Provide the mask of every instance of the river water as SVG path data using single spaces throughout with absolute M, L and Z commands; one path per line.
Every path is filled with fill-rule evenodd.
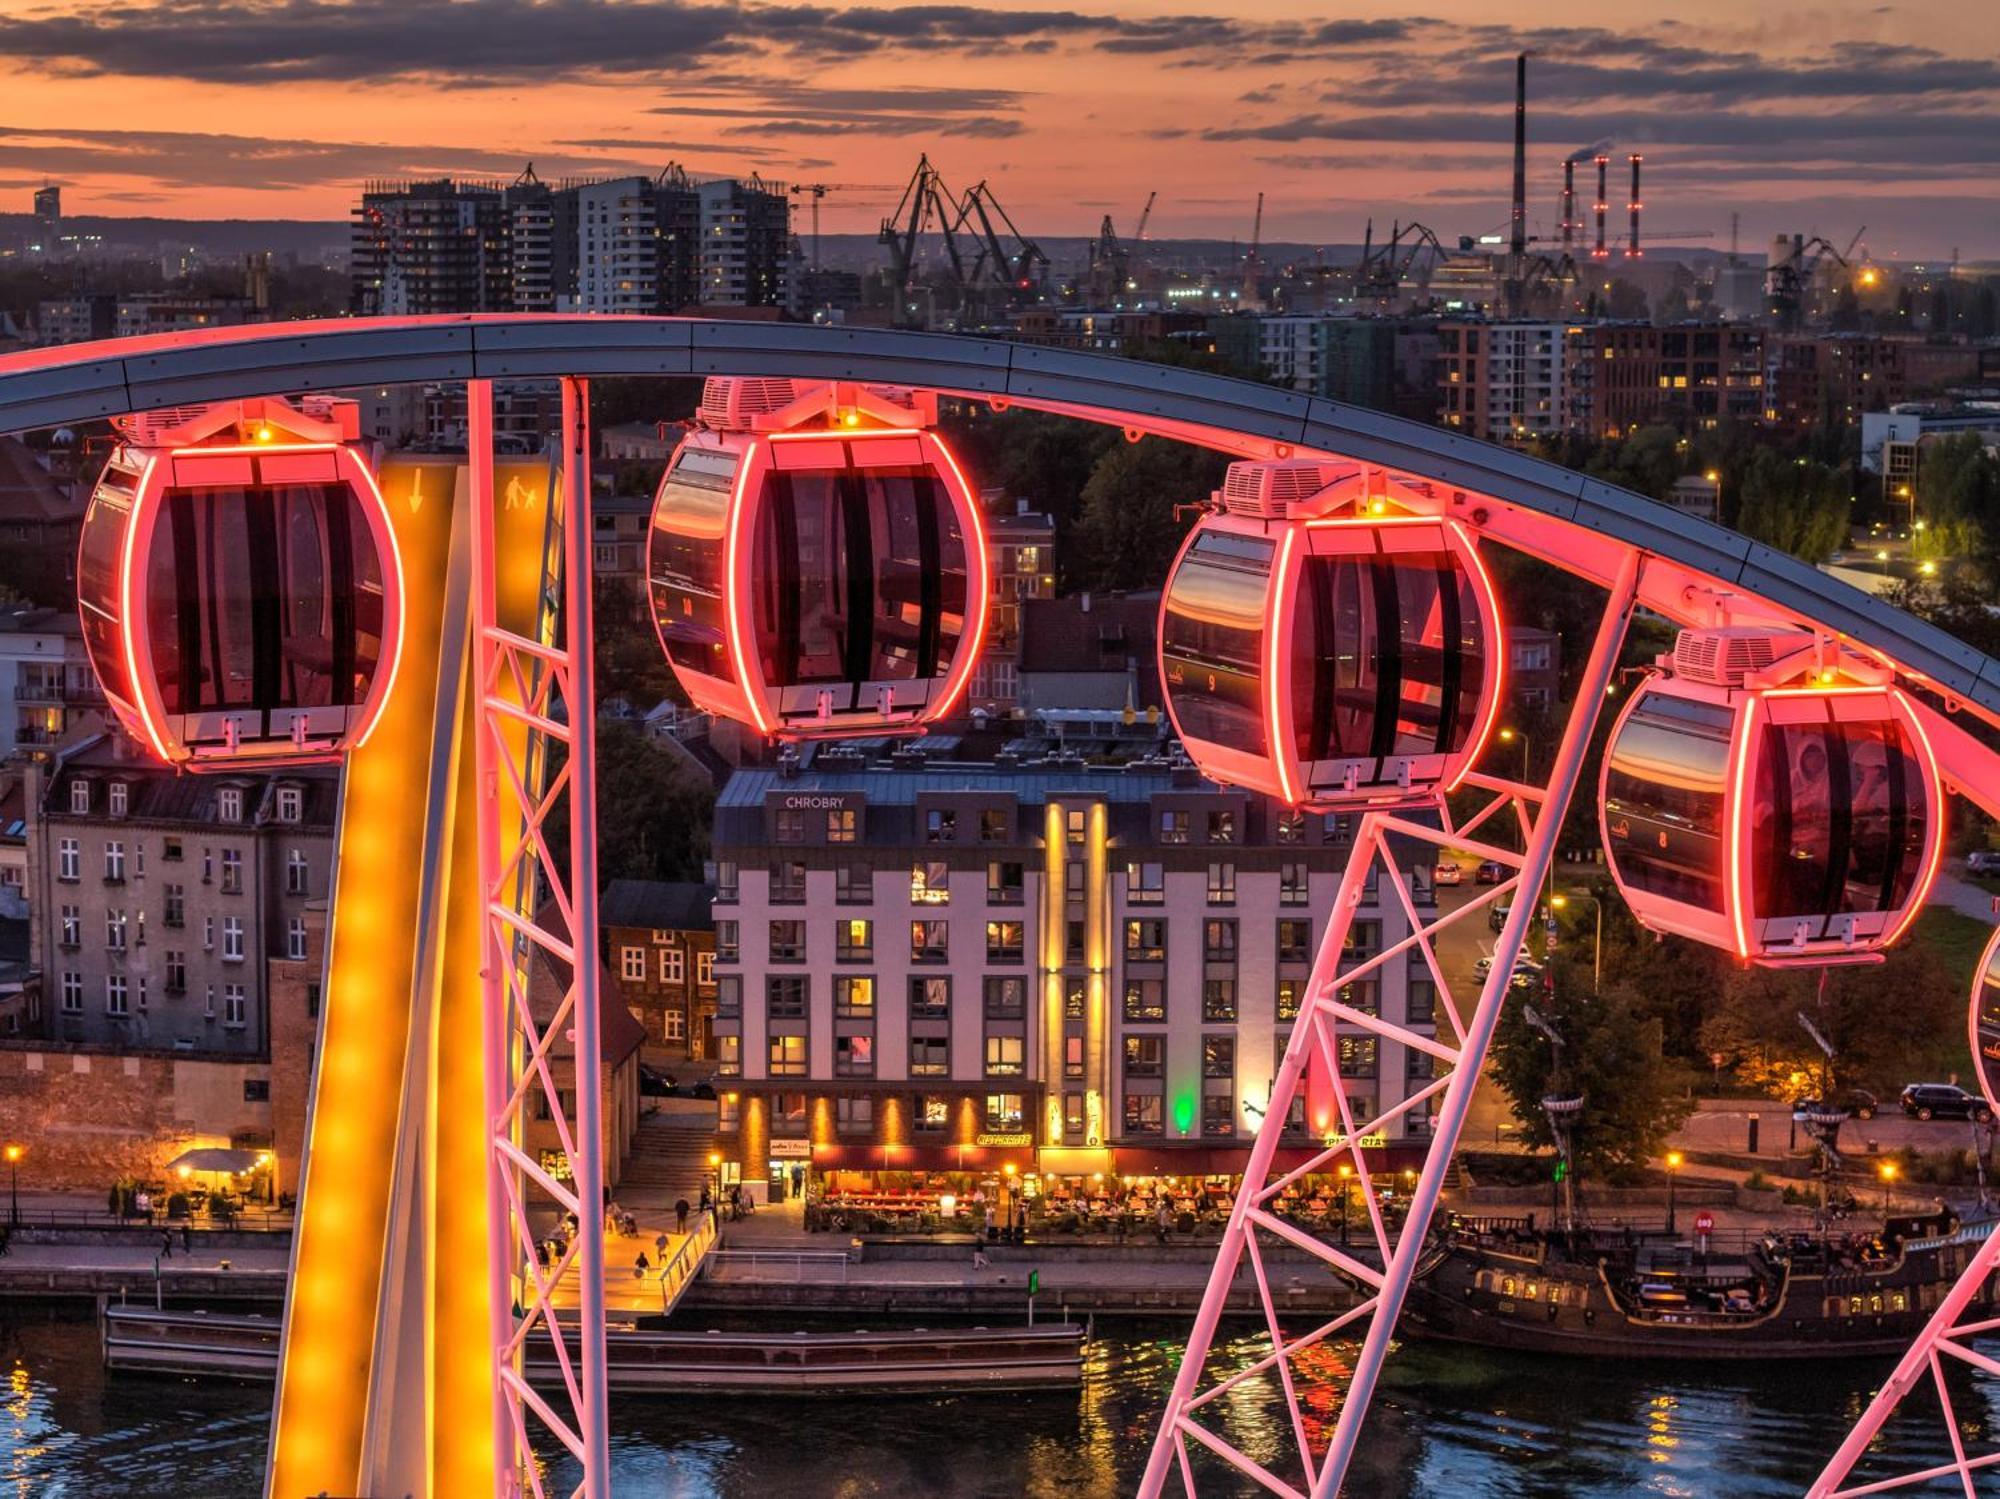
M 1879 1363 L 1745 1367 L 1577 1363 L 1413 1343 L 1392 1357 L 1348 1493 L 1359 1496 L 1755 1496 L 1796 1494 L 1810 1481 L 1887 1366 Z M 1101 1323 L 1082 1392 L 1055 1396 L 688 1398 L 624 1398 L 613 1405 L 614 1469 L 621 1495 L 868 1498 L 879 1496 L 1113 1499 L 1133 1491 L 1175 1365 L 1182 1326 Z M 104 1375 L 91 1315 L 77 1307 L 39 1313 L 14 1305 L 0 1313 L 0 1361 L 10 1380 L 0 1407 L 0 1482 L 16 1496 L 255 1499 L 267 1437 L 268 1388 Z M 1274 1467 L 1285 1461 L 1285 1419 L 1275 1385 L 1248 1380 L 1212 1409 L 1221 1434 Z M 1967 1447 L 1977 1452 L 2000 1431 L 2000 1382 L 1964 1376 L 1953 1388 Z M 1891 1428 L 1891 1454 L 1909 1469 L 1949 1460 L 1946 1436 L 1935 1420 Z M 1242 1367 L 1269 1346 L 1242 1326 L 1217 1351 L 1217 1369 Z M 1203 1496 L 1262 1492 L 1198 1463 Z M 1316 1350 L 1324 1374 L 1340 1372 L 1352 1348 Z M 1338 1405 L 1315 1400 L 1312 1421 L 1330 1423 Z

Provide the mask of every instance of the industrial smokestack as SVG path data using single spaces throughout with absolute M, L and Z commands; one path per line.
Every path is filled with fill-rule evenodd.
M 1640 258 L 1642 254 L 1640 231 L 1640 220 L 1642 205 L 1640 194 L 1641 155 L 1634 153 L 1629 157 L 1631 177 L 1630 197 L 1628 202 L 1629 220 L 1629 235 L 1628 258 Z
M 1595 157 L 1597 173 L 1597 191 L 1594 205 L 1595 215 L 1595 247 L 1592 253 L 1593 258 L 1601 260 L 1608 257 L 1606 238 L 1608 198 L 1608 155 L 1600 154 Z
M 1511 218 L 1510 253 L 1515 259 L 1517 276 L 1519 261 L 1526 249 L 1526 102 L 1527 56 L 1525 52 L 1517 56 L 1517 74 Z
M 1565 255 L 1571 251 L 1577 226 L 1575 218 L 1574 158 L 1565 160 L 1562 196 L 1562 244 Z

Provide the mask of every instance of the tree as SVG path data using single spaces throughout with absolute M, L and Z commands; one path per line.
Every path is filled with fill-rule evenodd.
M 1847 543 L 1852 521 L 1849 484 L 1844 472 L 1803 458 L 1789 462 L 1767 448 L 1753 451 L 1738 480 L 1737 528 L 1747 535 L 1817 565 Z
M 1148 436 L 1135 443 L 1118 443 L 1100 458 L 1083 488 L 1081 513 L 1075 530 L 1069 575 L 1077 588 L 1138 589 L 1158 587 L 1165 579 L 1190 518 L 1176 508 L 1203 504 L 1221 481 L 1226 460 L 1222 455 Z
M 1881 964 L 1814 970 L 1747 968 L 1727 974 L 1716 1011 L 1702 1029 L 1702 1045 L 1730 1062 L 1740 1079 L 1774 1096 L 1794 1099 L 1823 1085 L 1823 1055 L 1798 1019 L 1806 1014 L 1835 1050 L 1832 1085 L 1862 1084 L 1888 1090 L 1962 1053 L 1966 994 L 1929 946 L 1910 944 L 1892 951 Z
M 1621 976 L 1606 983 L 1601 994 L 1592 995 L 1589 965 L 1565 953 L 1555 962 L 1553 987 L 1536 987 L 1527 1001 L 1564 1040 L 1560 1074 L 1551 1042 L 1527 1020 L 1526 1006 L 1510 995 L 1494 1039 L 1492 1070 L 1530 1144 L 1548 1146 L 1555 1142 L 1541 1100 L 1553 1092 L 1582 1094 L 1585 1100 L 1574 1137 L 1579 1166 L 1599 1174 L 1622 1175 L 1640 1167 L 1660 1149 L 1693 1109 L 1690 1072 L 1664 1053 L 1662 1021 L 1647 1013 L 1648 1000 L 1638 986 Z
M 597 864 L 600 891 L 616 879 L 700 880 L 709 854 L 715 795 L 713 784 L 679 755 L 630 724 L 600 719 L 596 727 Z M 568 846 L 567 800 L 549 818 L 546 837 L 552 854 L 566 870 Z

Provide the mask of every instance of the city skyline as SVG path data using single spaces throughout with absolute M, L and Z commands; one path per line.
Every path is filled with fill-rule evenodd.
M 1205 16 L 1123 1 L 1088 7 L 826 7 L 462 0 L 453 7 L 301 4 L 130 4 L 107 10 L 0 7 L 0 57 L 8 60 L 13 108 L 0 121 L 0 192 L 65 183 L 70 212 L 344 219 L 366 178 L 435 175 L 512 176 L 530 159 L 544 178 L 653 172 L 671 158 L 694 170 L 838 184 L 821 205 L 825 232 L 872 231 L 923 150 L 960 186 L 988 177 L 1019 222 L 1040 234 L 1089 234 L 1105 212 L 1129 233 L 1148 192 L 1159 190 L 1153 237 L 1248 237 L 1259 190 L 1266 240 L 1358 241 L 1366 221 L 1418 216 L 1446 237 L 1505 227 L 1514 53 L 1530 51 L 1528 211 L 1536 233 L 1554 234 L 1562 157 L 1599 145 L 1646 154 L 1648 218 L 1663 231 L 1706 228 L 1725 249 L 1733 211 L 1752 254 L 1778 232 L 1821 232 L 1887 259 L 1980 258 L 1995 225 L 1985 175 L 2000 145 L 2000 21 L 1924 5 L 1768 13 L 1746 22 L 1718 4 L 1683 5 L 1675 19 L 1638 27 L 1599 27 L 1580 5 L 1546 7 L 1536 28 L 1489 24 L 1460 2 L 1413 15 L 1257 1 Z

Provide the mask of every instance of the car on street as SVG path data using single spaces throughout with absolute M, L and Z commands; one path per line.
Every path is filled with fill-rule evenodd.
M 1971 851 L 1966 860 L 1967 873 L 1974 875 L 2000 875 L 2000 850 L 1989 850 L 1984 849 Z
M 1951 1084 L 1929 1083 L 1913 1083 L 1904 1088 L 1900 1096 L 1901 1107 L 1907 1116 L 1924 1121 L 1939 1118 L 1971 1119 L 1983 1123 L 1993 1122 L 1993 1111 L 1984 1098 Z
M 1496 860 L 1485 860 L 1478 864 L 1475 875 L 1475 883 L 1482 885 L 1500 883 L 1505 876 L 1504 867 Z
M 1511 904 L 1496 904 L 1489 909 L 1489 928 L 1496 933 L 1503 931 L 1511 911 Z
M 1434 884 L 1438 886 L 1457 886 L 1462 884 L 1464 876 L 1462 867 L 1457 862 L 1439 862 L 1434 869 Z

